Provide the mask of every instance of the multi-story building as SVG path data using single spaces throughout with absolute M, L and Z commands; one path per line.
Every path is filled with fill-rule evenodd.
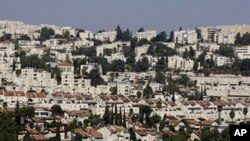
M 113 42 L 116 38 L 116 36 L 117 32 L 115 31 L 109 31 L 107 32 L 103 32 L 95 34 L 95 39 L 102 41 L 108 41 Z
M 180 31 L 175 31 L 174 34 L 174 42 L 181 44 L 195 44 L 197 41 L 197 34 L 195 30 L 182 30 Z
M 149 42 L 152 38 L 156 37 L 157 34 L 156 31 L 152 30 L 148 31 L 139 32 L 135 33 L 134 36 L 135 37 L 139 40 L 143 39 L 147 39 Z
M 139 46 L 135 48 L 135 49 L 136 60 L 140 60 L 138 59 L 143 55 L 147 53 L 149 46 L 150 45 L 142 45 L 144 46 Z
M 87 31 L 87 30 L 83 32 L 79 32 L 79 37 L 82 39 L 93 39 L 94 38 L 94 34 L 90 31 Z
M 193 69 L 194 61 L 190 59 L 185 59 L 179 56 L 172 56 L 168 57 L 168 68 L 174 69 L 178 70 L 178 69 L 186 71 L 187 70 L 189 71 Z
M 250 57 L 250 46 L 238 46 L 234 48 L 234 53 L 237 58 L 242 60 L 243 59 L 249 59 Z
M 215 59 L 215 64 L 218 66 L 228 65 L 232 65 L 232 64 L 234 60 L 233 58 L 222 56 L 216 56 Z

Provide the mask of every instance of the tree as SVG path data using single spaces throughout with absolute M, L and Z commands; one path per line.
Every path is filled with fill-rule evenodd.
M 164 71 L 167 65 L 166 66 L 166 62 L 164 56 L 162 56 L 158 61 L 156 64 L 155 70 L 158 71 Z
M 192 45 L 189 49 L 189 58 L 194 59 L 195 59 L 195 56 L 196 52 L 193 48 Z
M 221 116 L 222 106 L 220 105 L 218 105 L 217 109 L 218 113 L 219 125 L 221 124 Z
M 133 128 L 129 128 L 128 131 L 130 135 L 130 140 L 132 141 L 136 141 L 136 136 L 135 132 Z
M 108 124 L 110 120 L 110 116 L 109 105 L 108 107 L 106 104 L 105 109 L 103 117 L 103 121 L 104 120 L 106 124 Z
M 126 128 L 126 117 L 125 110 L 124 108 L 123 117 L 123 127 Z
M 156 71 L 155 81 L 158 83 L 165 84 L 165 75 L 160 71 Z
M 246 33 L 242 36 L 241 37 L 239 32 L 236 36 L 235 44 L 240 45 L 249 45 L 250 43 L 250 33 Z
M 171 82 L 169 82 L 169 84 L 167 86 L 167 90 L 169 94 L 174 94 L 175 92 L 179 92 L 179 88 L 175 83 Z
M 50 39 L 51 36 L 54 35 L 54 30 L 51 28 L 43 27 L 40 32 L 40 40 L 43 41 Z
M 20 36 L 19 40 L 31 40 L 31 38 L 26 34 L 24 34 Z
M 193 69 L 196 73 L 198 71 L 198 67 L 199 65 L 197 61 L 195 61 L 193 67 Z
M 248 112 L 248 108 L 246 106 L 243 110 L 244 117 L 244 121 L 246 124 L 246 116 Z
M 111 115 L 110 116 L 110 120 L 109 122 L 112 126 L 114 123 L 114 116 L 113 109 L 114 105 L 112 105 Z
M 221 137 L 220 138 L 221 140 L 219 141 L 229 141 L 230 140 L 230 136 L 229 127 L 228 127 L 224 128 L 224 129 L 221 133 Z
M 237 33 L 236 37 L 235 38 L 235 44 L 241 44 L 241 37 L 240 33 Z
M 164 31 L 160 32 L 160 33 L 155 36 L 157 37 L 152 38 L 151 41 L 156 42 L 163 42 L 167 41 L 167 35 L 165 31 Z
M 146 105 L 140 105 L 139 108 L 139 113 L 142 119 L 144 114 L 147 116 L 151 116 L 150 115 L 153 111 L 150 106 Z
M 156 114 L 150 117 L 150 125 L 154 128 L 156 129 L 157 128 L 156 124 L 160 123 L 161 119 L 162 118 L 158 115 Z
M 1 113 L 0 114 L 0 140 L 7 141 L 12 141 L 17 140 L 17 134 L 20 129 L 17 126 L 15 119 L 14 119 L 12 114 L 11 113 L 3 112 Z
M 143 97 L 145 98 L 148 98 L 153 97 L 153 91 L 149 84 L 147 84 L 145 89 L 144 87 L 143 93 Z
M 242 62 L 240 64 L 240 71 L 250 71 L 250 59 L 246 59 L 242 60 Z
M 54 116 L 58 115 L 62 115 L 64 112 L 61 107 L 60 105 L 54 105 L 51 107 L 52 113 Z
M 124 72 L 125 70 L 125 65 L 124 61 L 120 60 L 114 60 L 112 63 L 112 70 L 116 72 Z
M 218 53 L 223 56 L 230 57 L 234 57 L 234 52 L 232 47 L 228 47 L 228 46 L 223 45 L 219 47 Z
M 186 88 L 188 84 L 188 83 L 190 80 L 190 78 L 186 75 L 182 75 L 180 76 L 182 77 L 177 80 L 179 84 L 184 85 Z
M 90 126 L 95 127 L 99 124 L 100 124 L 102 120 L 101 121 L 100 115 L 94 115 L 90 114 L 89 119 L 88 119 L 90 123 Z
M 140 27 L 137 32 L 144 32 L 144 28 L 142 27 Z
M 103 50 L 103 55 L 111 56 L 113 51 L 114 50 L 108 48 Z
M 119 115 L 118 125 L 122 126 L 123 124 L 122 110 L 120 106 L 120 110 L 118 115 Z
M 4 104 L 2 106 L 4 107 L 2 108 L 6 110 L 8 106 L 7 102 L 6 101 L 2 103 Z
M 114 116 L 115 114 L 114 123 L 116 125 L 118 125 L 118 116 L 117 109 L 117 105 L 115 103 L 115 112 Z
M 116 30 L 117 34 L 116 35 L 116 40 L 118 41 L 123 39 L 123 33 L 119 25 L 118 25 L 115 30 Z
M 220 134 L 218 130 L 216 129 L 210 129 L 209 127 L 205 127 L 201 129 L 201 133 L 200 138 L 201 141 L 218 141 L 220 138 Z
M 140 99 L 142 95 L 143 94 L 139 91 L 138 90 L 136 95 L 138 99 Z
M 172 97 L 172 101 L 175 102 L 176 101 L 175 96 L 175 94 L 173 92 L 171 99 Z
M 161 101 L 157 101 L 156 106 L 159 110 L 160 109 L 162 108 L 162 104 Z
M 201 34 L 201 30 L 197 28 L 195 29 L 197 34 L 197 39 L 202 39 Z
M 174 33 L 173 29 L 170 33 L 169 40 L 169 42 L 174 42 Z
M 63 36 L 65 39 L 69 39 L 70 38 L 70 34 L 69 30 L 65 30 L 63 34 Z
M 97 69 L 92 69 L 90 72 L 89 76 L 91 80 L 91 86 L 103 85 L 107 83 L 102 79 L 102 77 L 100 75 L 99 70 Z
M 12 36 L 12 34 L 4 33 L 4 34 L 1 38 L 0 36 L 0 41 L 6 41 L 7 39 L 7 41 L 11 40 Z
M 152 45 L 151 45 L 148 47 L 147 54 L 152 55 L 154 55 L 154 48 L 156 48 Z
M 145 57 L 144 57 L 140 60 L 142 61 L 138 61 L 136 64 L 135 69 L 136 72 L 143 72 L 147 71 L 150 65 L 148 59 Z
M 233 109 L 232 109 L 229 114 L 229 115 L 232 120 L 232 123 L 235 116 L 235 113 Z

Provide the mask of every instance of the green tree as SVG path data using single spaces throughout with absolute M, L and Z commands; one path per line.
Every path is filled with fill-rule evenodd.
M 172 30 L 169 35 L 170 35 L 169 38 L 169 42 L 174 42 L 174 31 Z
M 122 110 L 120 106 L 119 116 L 119 120 L 118 125 L 122 126 L 123 124 L 123 123 Z
M 148 59 L 145 57 L 144 57 L 140 60 L 142 61 L 138 61 L 135 66 L 135 71 L 138 72 L 143 72 L 147 71 L 150 65 Z
M 248 112 L 248 108 L 246 106 L 243 110 L 244 118 L 244 122 L 246 122 L 246 116 Z
M 105 109 L 103 117 L 103 121 L 104 120 L 106 124 L 108 124 L 110 120 L 110 116 L 109 105 L 108 107 L 106 104 Z
M 156 71 L 155 81 L 158 83 L 165 84 L 165 75 L 160 71 Z
M 161 101 L 157 101 L 156 106 L 159 110 L 160 109 L 162 108 L 162 104 Z
M 115 112 L 114 116 L 115 114 L 114 123 L 116 125 L 118 125 L 118 116 L 117 105 L 115 103 Z
M 112 63 L 112 70 L 116 72 L 124 72 L 125 70 L 125 65 L 124 61 L 120 60 L 114 60 Z
M 234 53 L 233 48 L 228 46 L 223 45 L 219 47 L 218 53 L 223 56 L 230 57 L 234 57 Z
M 107 83 L 102 79 L 102 77 L 100 75 L 99 70 L 97 69 L 92 69 L 90 72 L 89 76 L 91 80 L 91 86 L 103 85 Z
M 161 119 L 162 118 L 158 115 L 156 114 L 150 117 L 150 125 L 154 128 L 156 129 L 158 127 L 156 125 L 160 123 Z
M 19 128 L 17 128 L 17 125 L 15 119 L 14 119 L 12 114 L 11 113 L 3 112 L 1 113 L 0 114 L 0 140 L 7 141 L 12 141 L 17 140 L 17 134 L 19 130 Z
M 102 120 L 101 121 L 100 115 L 92 115 L 92 113 L 89 117 L 89 119 L 88 119 L 90 123 L 90 126 L 95 127 L 99 124 L 100 124 Z
M 165 31 L 160 32 L 159 35 L 158 33 L 156 37 L 152 38 L 152 40 L 150 41 L 157 42 L 163 42 L 167 41 L 167 35 Z
M 200 138 L 201 141 L 219 141 L 220 139 L 220 134 L 218 130 L 216 129 L 211 129 L 207 127 L 205 127 L 201 129 L 201 133 Z
M 231 110 L 229 114 L 229 115 L 232 120 L 232 123 L 235 116 L 235 114 L 234 110 Z
M 164 56 L 162 56 L 158 61 L 156 64 L 155 70 L 158 71 L 164 71 L 167 65 L 166 66 L 166 62 Z
M 169 94 L 174 94 L 175 92 L 179 92 L 179 88 L 175 83 L 171 82 L 169 82 L 169 84 L 167 86 L 167 90 Z
M 66 39 L 69 39 L 70 38 L 70 34 L 69 30 L 65 30 L 63 33 L 63 37 Z
M 221 133 L 220 141 L 229 141 L 230 140 L 230 136 L 229 127 L 226 127 Z
M 130 135 L 130 140 L 132 141 L 136 141 L 136 137 L 135 130 L 133 128 L 129 128 L 128 131 Z
M 137 32 L 144 32 L 144 28 L 142 27 L 140 27 Z
M 148 47 L 147 54 L 152 55 L 154 55 L 155 49 L 154 45 L 151 45 Z
M 244 36 L 240 36 L 239 32 L 236 36 L 235 44 L 240 45 L 249 45 L 250 43 L 250 33 L 246 33 L 242 35 Z
M 138 99 L 140 99 L 142 95 L 143 94 L 139 91 L 138 90 L 136 95 Z
M 40 40 L 43 41 L 50 39 L 51 36 L 54 35 L 54 30 L 51 28 L 43 27 L 40 32 Z
M 123 117 L 123 127 L 127 128 L 126 127 L 126 115 L 125 110 L 124 108 Z
M 139 114 L 141 117 L 142 119 L 143 117 L 144 113 L 146 116 L 150 116 L 153 111 L 150 106 L 146 105 L 140 105 L 139 108 Z
M 115 30 L 116 30 L 117 34 L 116 35 L 116 40 L 118 41 L 123 39 L 123 33 L 119 25 L 118 25 Z
M 147 83 L 146 88 L 143 89 L 143 97 L 145 98 L 149 98 L 153 97 L 153 91 L 149 84 L 148 85 Z
M 19 40 L 31 40 L 31 38 L 26 34 L 24 34 L 20 36 Z
M 63 115 L 64 111 L 62 109 L 60 105 L 54 105 L 51 107 L 52 113 L 54 116 L 59 115 Z

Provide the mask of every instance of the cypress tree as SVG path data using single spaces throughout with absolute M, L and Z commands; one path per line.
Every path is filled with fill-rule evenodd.
M 105 111 L 103 117 L 104 120 L 106 124 L 109 124 L 110 120 L 109 117 L 110 119 L 110 115 L 109 106 L 105 106 Z
M 113 124 L 118 125 L 118 116 L 117 109 L 117 105 L 115 105 L 115 122 L 114 120 L 115 123 Z
M 123 127 L 127 128 L 126 127 L 126 119 L 125 110 L 124 108 L 123 119 Z
M 112 109 L 110 117 L 110 122 L 109 122 L 112 126 L 114 123 L 114 115 L 113 110 L 113 106 L 112 104 Z
M 119 125 L 121 126 L 123 122 L 122 117 L 122 111 L 120 106 L 119 119 Z

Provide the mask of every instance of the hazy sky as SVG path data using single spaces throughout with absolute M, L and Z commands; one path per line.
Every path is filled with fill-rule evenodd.
M 242 23 L 250 24 L 250 0 L 0 0 L 0 20 L 18 20 L 26 22 L 24 23 L 37 24 L 45 23 L 54 24 L 61 26 L 71 26 L 77 28 L 77 27 L 96 31 L 99 29 L 113 30 L 118 24 L 124 29 L 128 27 L 134 31 L 143 26 L 146 29 L 155 29 L 158 31 L 166 30 L 168 32 L 172 29 L 178 29 L 181 25 L 184 29 L 188 29 L 203 25 L 239 24 L 244 24 Z

